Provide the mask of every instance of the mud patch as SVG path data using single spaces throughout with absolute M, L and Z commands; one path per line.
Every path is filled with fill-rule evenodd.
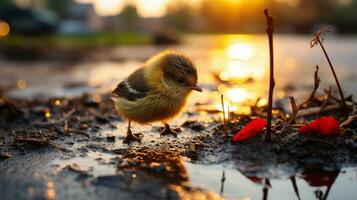
M 188 176 L 182 159 L 180 150 L 176 148 L 171 148 L 165 145 L 157 147 L 153 147 L 139 150 L 134 150 L 130 149 L 122 155 L 124 159 L 119 163 L 118 168 L 119 171 L 126 170 L 136 171 L 138 170 L 147 172 L 149 174 L 162 179 L 171 183 L 180 183 L 188 181 Z

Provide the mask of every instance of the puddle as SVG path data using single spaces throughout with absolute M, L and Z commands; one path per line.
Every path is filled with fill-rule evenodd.
M 94 177 L 107 175 L 111 175 L 116 173 L 116 163 L 115 158 L 117 157 L 113 154 L 106 153 L 92 152 L 88 152 L 86 156 L 77 156 L 73 158 L 67 159 L 57 159 L 53 161 L 50 165 L 55 167 L 57 171 L 60 171 L 66 167 L 66 166 L 75 164 L 78 165 L 79 169 L 86 171 L 91 175 L 95 176 Z
M 253 199 L 335 199 L 354 200 L 357 195 L 356 186 L 357 188 L 357 167 L 352 167 L 344 168 L 340 171 L 306 170 L 301 171 L 292 176 L 280 172 L 276 172 L 273 178 L 266 179 L 265 177 L 250 176 L 248 173 L 244 174 L 235 167 L 233 163 L 228 162 L 219 164 L 211 164 L 211 165 L 186 162 L 185 166 L 189 176 L 189 185 L 201 188 L 219 194 L 226 199 L 242 199 L 246 200 Z M 60 159 L 54 160 L 51 165 L 56 167 L 56 171 L 60 171 L 67 166 L 75 163 L 83 170 L 96 177 L 116 174 L 115 154 L 94 152 L 90 152 L 84 157 L 76 157 L 64 160 Z M 222 176 L 224 172 L 224 180 L 222 183 Z
M 205 165 L 186 163 L 187 170 L 189 174 L 190 184 L 194 186 L 198 186 L 220 194 L 227 199 L 264 199 L 264 195 L 268 199 L 341 199 L 352 200 L 356 198 L 357 194 L 356 187 L 357 189 L 357 168 L 345 168 L 340 171 L 322 171 L 322 170 L 314 172 L 305 171 L 297 173 L 294 178 L 289 177 L 288 175 L 276 177 L 269 179 L 270 186 L 266 184 L 267 179 L 252 176 L 250 177 L 243 174 L 230 163 L 211 165 Z M 222 175 L 223 171 L 225 175 L 225 179 L 222 190 Z M 297 192 L 295 192 L 293 184 L 294 180 L 295 178 Z

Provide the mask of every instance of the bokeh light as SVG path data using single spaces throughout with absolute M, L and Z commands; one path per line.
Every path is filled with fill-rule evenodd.
M 61 101 L 58 99 L 57 100 L 56 99 L 54 103 L 56 106 L 60 106 L 61 105 Z
M 21 79 L 22 80 L 18 80 L 17 85 L 18 88 L 22 90 L 26 88 L 27 86 L 27 82 L 26 81 Z
M 9 35 L 10 31 L 10 27 L 8 23 L 4 21 L 0 21 L 0 37 L 5 37 Z

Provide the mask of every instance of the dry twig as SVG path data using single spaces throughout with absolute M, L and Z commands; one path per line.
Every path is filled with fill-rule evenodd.
M 330 88 L 324 90 L 326 94 L 325 98 L 324 99 L 323 104 L 321 106 L 320 110 L 318 114 L 319 115 L 324 111 L 328 103 L 332 96 L 331 94 L 332 92 L 332 87 L 328 87 Z
M 290 99 L 291 104 L 292 108 L 292 116 L 290 122 L 290 124 L 295 122 L 296 117 L 299 111 L 304 108 L 305 105 L 313 101 L 315 97 L 316 92 L 319 86 L 321 80 L 320 79 L 318 75 L 319 68 L 320 67 L 316 66 L 316 69 L 314 73 L 314 87 L 309 97 L 303 102 L 299 105 L 297 106 L 296 102 L 293 96 L 289 97 Z
M 352 123 L 356 120 L 357 120 L 357 115 L 353 115 L 351 116 L 350 116 L 344 121 L 340 124 L 340 127 L 344 128 L 351 124 Z
M 315 107 L 313 107 L 306 109 L 300 111 L 296 116 L 297 117 L 301 117 L 311 115 L 315 115 L 320 114 L 321 107 L 319 106 Z M 336 104 L 337 105 L 331 105 L 327 106 L 324 108 L 324 112 L 338 110 L 340 109 L 340 105 Z

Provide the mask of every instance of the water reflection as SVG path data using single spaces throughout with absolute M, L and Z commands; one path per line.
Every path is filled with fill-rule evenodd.
M 340 172 L 340 170 L 329 170 L 331 171 L 326 170 L 322 170 L 318 168 L 307 168 L 301 173 L 301 177 L 312 187 L 316 187 L 320 189 L 315 190 L 315 194 L 317 199 L 322 200 L 326 200 L 330 191 L 331 188 L 334 183 Z M 325 191 L 319 188 L 321 187 L 326 187 Z
M 266 56 L 261 44 L 255 42 L 253 37 L 246 35 L 240 35 L 240 37 L 226 36 L 222 42 L 221 40 L 221 49 L 215 50 L 212 57 L 213 62 L 211 66 L 211 70 L 213 74 L 218 80 L 217 92 L 224 95 L 227 107 L 233 112 L 244 114 L 248 114 L 251 112 L 250 105 L 256 101 L 260 97 L 264 94 L 264 89 L 261 84 L 261 81 L 266 77 Z M 262 106 L 266 104 L 265 99 L 261 100 L 259 106 Z M 222 110 L 219 106 L 219 101 L 215 100 L 217 109 Z M 211 93 L 212 96 L 217 94 Z
M 265 63 L 266 62 L 264 52 L 262 47 L 254 42 L 251 37 L 246 35 L 244 36 L 232 38 L 233 37 L 227 37 L 227 40 L 223 43 L 226 43 L 222 50 L 215 51 L 215 57 L 217 57 L 217 65 L 214 65 L 215 69 L 212 70 L 217 72 L 219 78 L 223 81 L 236 82 L 241 82 L 262 80 L 266 74 Z M 221 66 L 217 70 L 217 66 Z
M 251 44 L 245 43 L 233 43 L 227 48 L 226 53 L 229 58 L 233 59 L 244 60 L 248 60 L 252 58 L 254 54 L 254 50 Z
M 227 163 L 218 165 L 205 165 L 186 163 L 187 170 L 189 174 L 190 183 L 195 186 L 200 186 L 221 194 L 227 199 L 315 199 L 323 200 L 330 199 L 355 199 L 356 195 L 355 189 L 356 185 L 355 168 L 346 168 L 342 170 L 332 170 L 317 168 L 312 168 L 308 167 L 296 172 L 289 176 L 291 172 L 286 174 L 277 174 L 280 169 L 272 170 L 270 175 L 260 172 L 248 172 L 236 170 L 233 164 Z M 224 176 L 222 173 L 224 170 Z
M 269 188 L 271 188 L 270 180 L 269 179 L 265 179 L 265 183 L 263 189 L 263 200 L 267 200 L 268 198 L 268 194 Z
M 290 177 L 290 180 L 292 184 L 293 188 L 298 200 L 302 199 L 300 197 L 300 196 L 298 187 L 296 183 L 296 179 L 295 176 L 291 176 L 293 177 Z
M 226 178 L 225 175 L 225 171 L 222 172 L 221 184 L 220 191 L 220 195 L 223 196 L 224 190 L 224 183 Z

